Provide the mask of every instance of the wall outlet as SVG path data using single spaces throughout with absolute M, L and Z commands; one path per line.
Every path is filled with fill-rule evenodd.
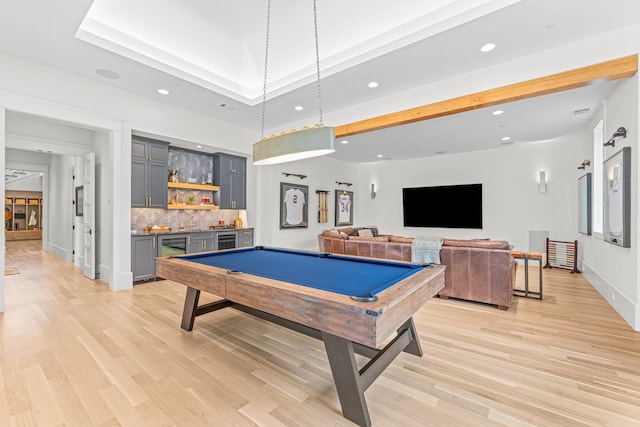
M 615 295 L 612 291 L 610 294 L 610 299 L 612 302 L 615 301 Z

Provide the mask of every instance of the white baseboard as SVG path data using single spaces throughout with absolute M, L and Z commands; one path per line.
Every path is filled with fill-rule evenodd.
M 637 305 L 625 295 L 621 293 L 614 286 L 591 269 L 588 264 L 582 263 L 582 274 L 587 280 L 600 294 L 635 331 L 640 331 L 640 305 Z
M 97 278 L 103 281 L 108 283 L 110 278 L 110 269 L 107 265 L 100 264 L 98 267 L 98 276 Z
M 127 289 L 132 289 L 133 285 L 133 272 L 125 272 L 120 274 L 115 277 L 111 278 L 112 279 L 109 283 L 109 290 L 114 291 L 126 290 Z
M 48 248 L 48 252 L 52 253 L 54 255 L 66 261 L 72 261 L 72 259 L 70 256 L 68 251 L 64 248 L 51 243 L 49 243 Z

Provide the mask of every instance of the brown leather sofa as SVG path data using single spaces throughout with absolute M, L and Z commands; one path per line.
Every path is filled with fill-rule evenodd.
M 496 305 L 501 309 L 507 310 L 511 303 L 515 283 L 516 265 L 512 256 L 509 243 L 505 241 L 477 240 L 462 240 L 444 239 L 443 245 L 440 251 L 441 264 L 446 265 L 445 278 L 445 287 L 439 292 L 442 299 L 455 298 Z M 372 237 L 359 236 L 358 232 L 363 228 L 342 228 L 344 229 L 325 230 L 318 236 L 319 250 L 323 252 L 404 261 L 411 261 L 413 238 L 388 235 L 378 235 L 375 229 Z
M 358 235 L 358 230 L 365 230 L 368 228 L 343 228 L 332 230 L 324 230 L 318 237 L 319 251 L 323 252 L 385 259 L 401 261 L 411 261 L 411 252 L 413 239 L 404 237 L 387 235 L 378 235 L 376 229 L 372 229 L 374 236 L 362 236 Z

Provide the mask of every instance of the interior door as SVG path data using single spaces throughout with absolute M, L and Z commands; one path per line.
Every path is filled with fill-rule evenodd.
M 82 202 L 83 206 L 83 236 L 82 240 L 83 260 L 83 275 L 91 279 L 95 279 L 95 184 L 95 153 L 90 153 L 84 156 L 84 169 L 83 198 Z M 77 199 L 76 203 L 81 203 Z

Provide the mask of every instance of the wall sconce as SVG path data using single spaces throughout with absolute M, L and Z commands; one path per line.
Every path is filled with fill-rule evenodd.
M 626 134 L 627 134 L 626 128 L 620 126 L 617 130 L 607 142 L 602 145 L 606 146 L 610 146 L 615 147 L 615 138 L 620 137 L 626 138 Z
M 371 185 L 371 199 L 375 199 L 376 196 L 375 185 L 373 182 Z
M 585 170 L 586 166 L 590 166 L 590 160 L 586 159 L 576 168 L 579 169 Z
M 541 193 L 545 193 L 547 189 L 546 182 L 546 172 L 544 171 L 539 171 L 539 192 Z

